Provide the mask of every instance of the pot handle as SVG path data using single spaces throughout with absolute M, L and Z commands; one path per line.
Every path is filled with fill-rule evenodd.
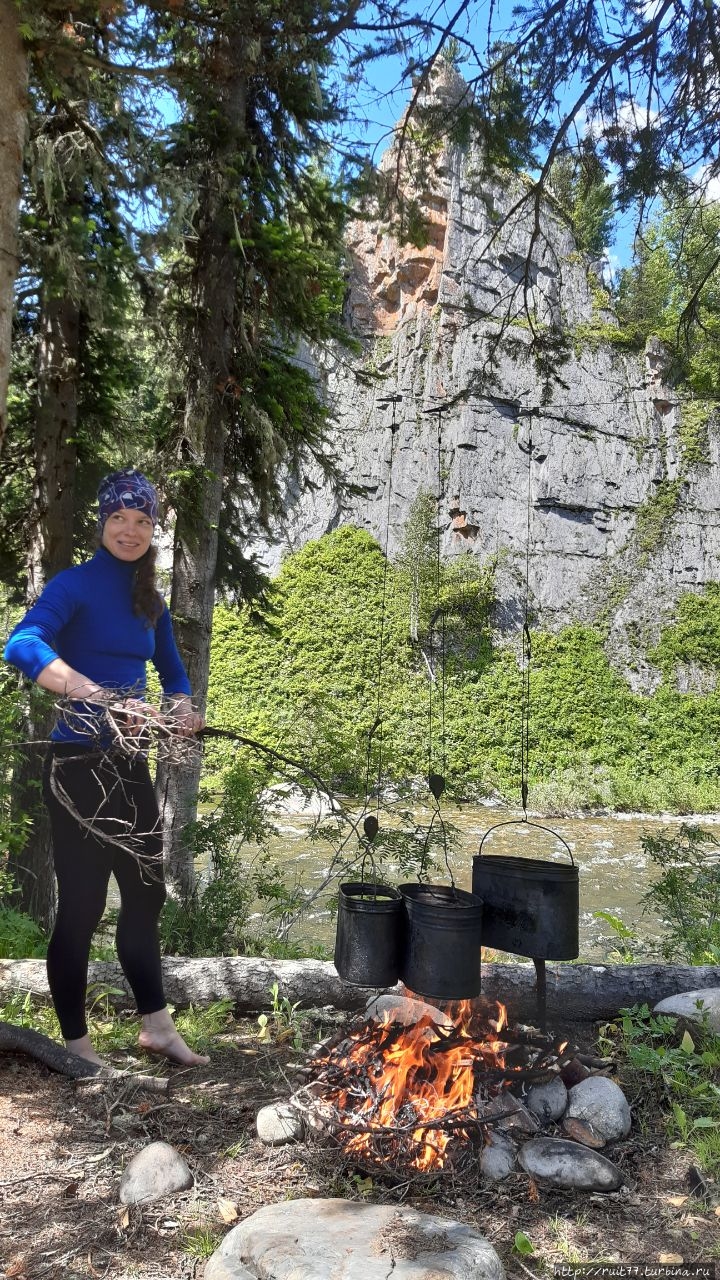
M 482 856 L 483 846 L 489 835 L 496 830 L 507 825 L 520 825 L 531 826 L 547 833 L 553 836 L 563 845 L 569 856 L 572 865 L 575 866 L 573 854 L 568 842 L 558 833 L 552 829 L 539 823 L 530 820 L 526 818 L 519 819 L 505 820 L 492 826 L 486 831 L 481 840 L 478 852 L 478 856 Z

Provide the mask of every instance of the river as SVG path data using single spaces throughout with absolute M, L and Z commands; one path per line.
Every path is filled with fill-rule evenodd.
M 702 815 L 697 818 L 615 814 L 609 815 L 535 820 L 553 829 L 568 843 L 579 870 L 580 906 L 580 959 L 586 961 L 609 959 L 620 943 L 607 922 L 597 918 L 598 911 L 610 912 L 645 941 L 656 937 L 661 930 L 657 918 L 643 911 L 641 899 L 658 872 L 641 848 L 641 833 L 691 822 L 713 828 L 720 820 L 717 815 Z M 271 842 L 271 854 L 283 864 L 285 877 L 292 881 L 294 872 L 300 884 L 309 890 L 321 880 L 329 863 L 329 848 L 308 843 L 307 834 L 313 820 L 301 814 L 284 814 L 276 817 L 277 835 Z M 484 834 L 494 825 L 522 816 L 508 811 L 470 805 L 443 807 L 447 821 L 460 830 L 459 844 L 450 861 L 457 886 L 471 889 L 472 859 Z M 500 826 L 486 842 L 483 851 L 569 861 L 559 842 L 528 824 Z M 294 940 L 332 946 L 335 926 L 330 911 L 320 902 L 293 931 Z M 398 867 L 390 867 L 390 880 L 394 883 L 403 878 Z M 415 813 L 418 821 L 428 821 L 420 809 Z

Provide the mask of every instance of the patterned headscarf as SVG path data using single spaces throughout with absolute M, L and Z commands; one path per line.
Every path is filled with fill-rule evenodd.
M 145 512 L 156 525 L 158 520 L 158 496 L 155 487 L 142 473 L 131 467 L 105 475 L 99 486 L 98 493 L 99 512 L 98 525 L 101 532 L 109 515 L 123 508 L 129 508 Z

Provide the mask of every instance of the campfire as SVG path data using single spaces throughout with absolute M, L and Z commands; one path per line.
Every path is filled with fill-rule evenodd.
M 304 1071 L 305 1082 L 292 1099 L 316 1128 L 333 1134 L 344 1150 L 364 1164 L 427 1172 L 458 1166 L 485 1146 L 489 1129 L 519 1129 L 527 1135 L 536 1133 L 539 1126 L 519 1096 L 530 1084 L 546 1082 L 560 1075 L 575 1056 L 566 1040 L 553 1039 L 527 1027 L 508 1027 L 504 1005 L 489 1006 L 481 1001 L 464 1001 L 445 1006 L 442 1011 L 419 1001 L 403 1000 L 374 1017 L 358 1020 L 318 1047 Z

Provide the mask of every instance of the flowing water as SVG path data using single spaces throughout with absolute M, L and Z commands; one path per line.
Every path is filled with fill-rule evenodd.
M 580 959 L 587 961 L 609 959 L 621 943 L 607 922 L 596 917 L 601 910 L 616 916 L 642 940 L 651 940 L 661 931 L 657 918 L 643 911 L 641 900 L 658 872 L 642 850 L 640 837 L 644 831 L 658 832 L 663 826 L 677 829 L 681 822 L 694 822 L 708 828 L 720 822 L 720 817 L 704 815 L 696 819 L 617 814 L 613 815 L 549 819 L 537 818 L 567 841 L 579 870 L 580 904 Z M 306 891 L 316 886 L 326 872 L 330 850 L 308 842 L 307 834 L 313 820 L 303 815 L 285 815 L 276 818 L 278 834 L 272 842 L 271 853 L 282 864 L 287 881 L 296 877 Z M 458 887 L 471 889 L 472 861 L 484 834 L 496 823 L 505 823 L 522 815 L 480 806 L 465 805 L 458 807 L 447 805 L 444 809 L 445 818 L 461 832 L 460 843 L 449 861 Z M 569 861 L 566 851 L 550 836 L 528 824 L 502 825 L 486 841 L 482 852 Z M 320 900 L 293 932 L 295 940 L 332 946 L 334 937 L 334 921 L 330 912 Z M 387 873 L 392 883 L 411 877 L 403 876 L 399 868 L 390 866 Z M 418 821 L 427 821 L 428 815 L 417 810 Z M 433 874 L 433 880 L 447 879 L 447 875 Z

